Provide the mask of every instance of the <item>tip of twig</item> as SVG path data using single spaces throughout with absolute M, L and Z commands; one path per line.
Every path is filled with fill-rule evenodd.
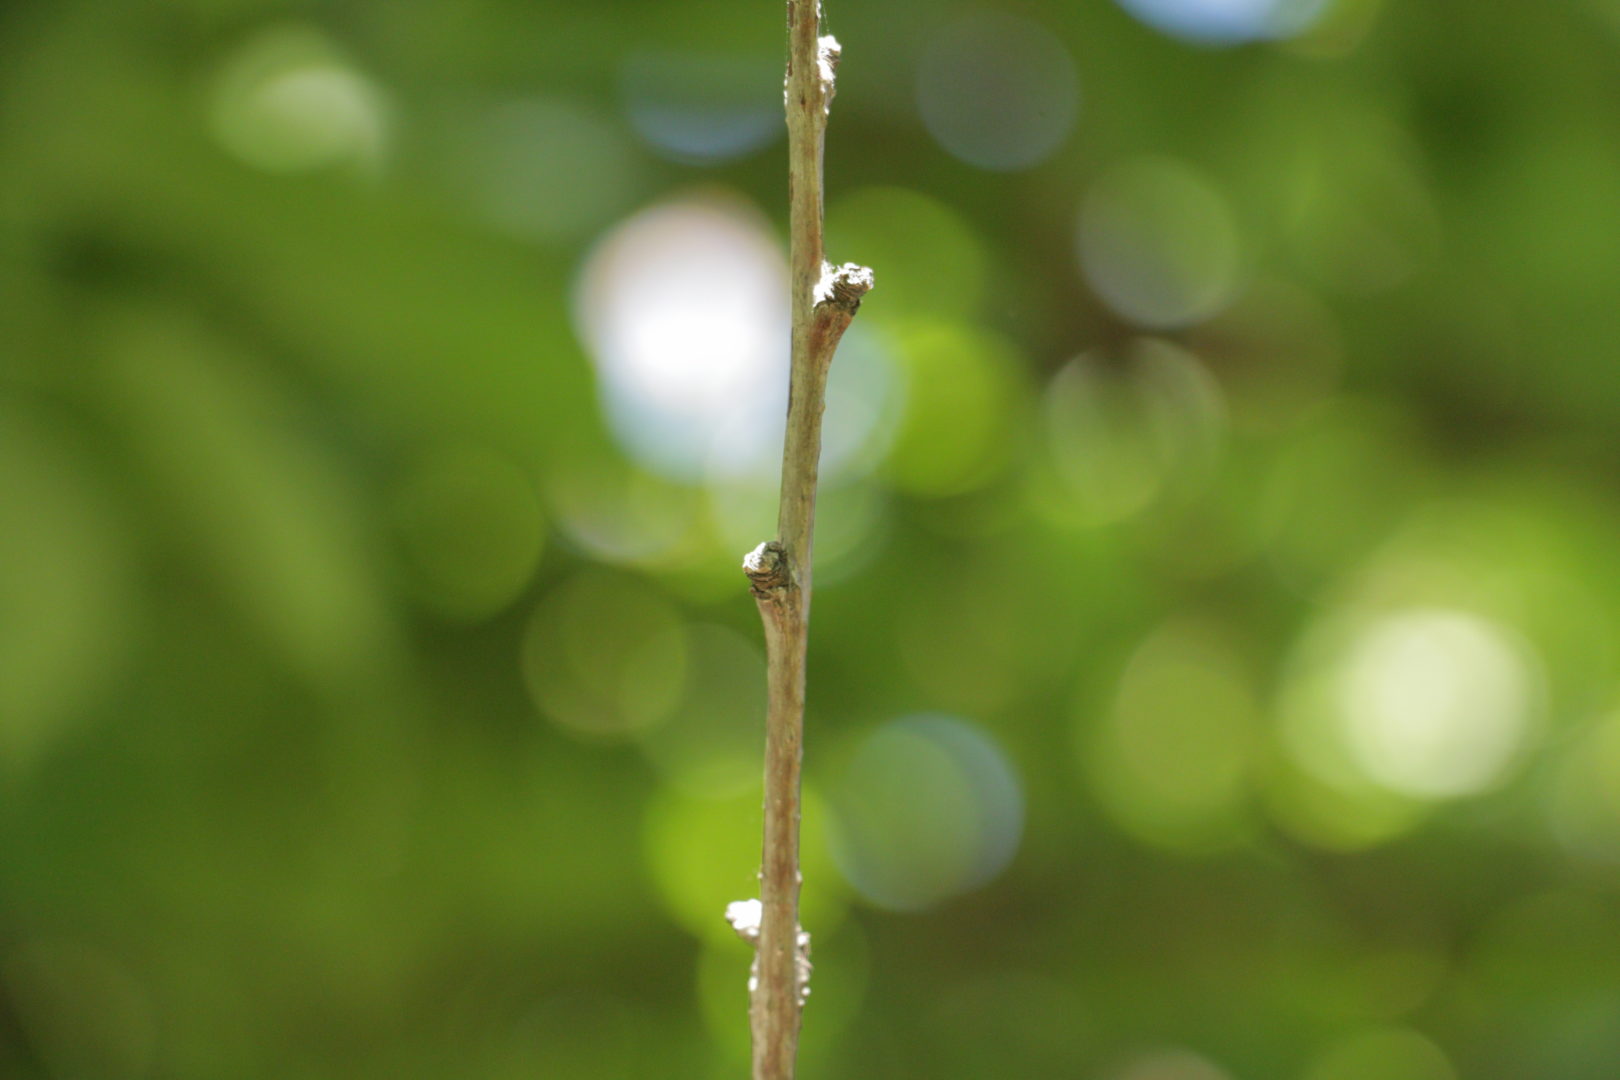
M 815 303 L 836 306 L 852 314 L 858 309 L 863 298 L 874 286 L 873 272 L 868 268 L 851 263 L 836 267 L 824 265 L 821 278 L 815 289 Z

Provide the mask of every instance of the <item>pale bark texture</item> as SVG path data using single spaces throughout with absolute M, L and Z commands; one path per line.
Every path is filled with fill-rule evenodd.
M 840 47 L 832 37 L 821 35 L 819 0 L 787 0 L 789 52 L 785 100 L 788 133 L 792 323 L 790 394 L 784 449 L 777 538 L 757 547 L 743 562 L 764 623 L 768 686 L 764 780 L 764 826 L 760 906 L 732 905 L 727 914 L 741 935 L 758 943 L 751 988 L 752 1080 L 791 1080 L 794 1074 L 802 1002 L 808 991 L 808 936 L 801 933 L 798 922 L 800 793 L 805 687 L 805 665 L 812 576 L 812 543 L 825 388 L 833 353 L 872 282 L 871 271 L 854 265 L 829 267 L 823 256 L 823 144 Z

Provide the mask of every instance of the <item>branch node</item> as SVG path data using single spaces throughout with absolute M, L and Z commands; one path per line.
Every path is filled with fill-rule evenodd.
M 791 569 L 781 542 L 774 540 L 762 543 L 745 556 L 742 567 L 750 581 L 754 595 L 762 599 L 771 598 L 773 591 L 784 589 L 791 583 Z
M 868 268 L 850 262 L 837 267 L 824 263 L 821 276 L 815 289 L 814 301 L 817 306 L 825 304 L 839 309 L 851 315 L 857 311 L 864 297 L 874 286 L 873 272 Z

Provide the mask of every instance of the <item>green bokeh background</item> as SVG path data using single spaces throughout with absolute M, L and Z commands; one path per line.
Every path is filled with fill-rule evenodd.
M 817 940 L 802 1076 L 1132 1080 L 1608 1080 L 1620 1067 L 1620 16 L 1614 0 L 1340 0 L 1297 35 L 1220 47 L 1174 38 L 1105 0 L 997 0 L 981 7 L 835 0 L 830 23 L 846 47 L 828 149 L 829 254 L 877 271 L 828 424 L 875 416 L 824 494 L 807 743 L 806 921 Z M 38 1079 L 743 1077 L 747 953 L 720 914 L 754 887 L 761 660 L 739 556 L 770 532 L 769 453 L 732 478 L 680 473 L 614 428 L 579 297 L 582 271 L 607 238 L 702 211 L 769 245 L 784 236 L 786 162 L 775 120 L 782 36 L 779 2 L 13 0 L 0 6 L 0 1075 Z M 1034 161 L 984 169 L 930 131 L 917 87 L 959 18 L 1010 27 L 1073 61 L 1079 114 Z M 723 152 L 671 152 L 660 129 L 737 136 Z

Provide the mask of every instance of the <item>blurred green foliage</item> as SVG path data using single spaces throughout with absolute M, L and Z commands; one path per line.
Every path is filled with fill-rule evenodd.
M 978 6 L 833 1 L 845 57 L 829 140 L 828 255 L 872 264 L 879 282 L 839 358 L 829 401 L 808 732 L 805 907 L 817 950 L 803 1076 L 1145 1080 L 1609 1080 L 1620 1061 L 1620 257 L 1620 11 L 1611 0 L 1430 1 L 990 0 Z M 0 9 L 0 1070 L 19 1079 L 744 1076 L 746 952 L 720 914 L 754 889 L 763 664 L 738 558 L 770 532 L 782 379 L 780 3 L 12 0 Z

